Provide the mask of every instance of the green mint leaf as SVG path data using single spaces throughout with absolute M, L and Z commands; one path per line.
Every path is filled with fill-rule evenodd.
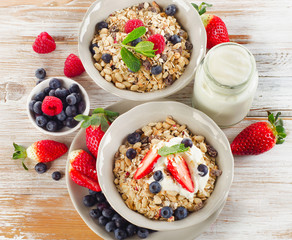
M 165 146 L 161 148 L 158 150 L 158 154 L 161 156 L 165 156 L 181 152 L 185 152 L 186 151 L 190 148 L 189 147 L 185 147 L 185 145 L 183 144 L 177 144 L 175 145 L 174 145 L 170 147 Z
M 121 52 L 120 51 L 122 59 L 125 63 L 128 68 L 134 72 L 138 72 L 141 66 L 141 62 L 140 61 L 134 54 L 124 47 L 122 47 Z
M 100 113 L 104 113 L 106 111 L 102 108 L 97 108 L 93 110 L 92 114 Z
M 152 50 L 154 51 L 145 52 L 141 52 L 141 54 L 147 57 L 151 57 L 151 58 L 156 56 L 155 53 L 156 50 Z
M 77 121 L 82 121 L 87 120 L 91 117 L 84 115 L 80 114 L 78 115 L 73 118 Z
M 153 50 L 154 46 L 154 43 L 153 43 L 149 41 L 143 41 L 139 43 L 134 47 L 136 48 L 134 48 L 136 52 L 147 52 Z
M 142 36 L 146 33 L 146 28 L 144 26 L 140 26 L 142 27 L 139 27 L 135 29 L 127 35 L 127 36 L 122 42 L 122 44 L 126 44 Z

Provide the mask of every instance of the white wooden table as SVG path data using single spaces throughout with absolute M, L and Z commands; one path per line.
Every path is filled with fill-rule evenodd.
M 93 0 L 1 0 L 0 5 L 0 122 L 0 239 L 73 239 L 100 239 L 85 224 L 74 209 L 67 192 L 64 177 L 58 182 L 51 180 L 51 173 L 56 170 L 65 171 L 66 156 L 52 163 L 48 172 L 40 176 L 32 169 L 26 173 L 19 162 L 11 159 L 13 150 L 12 141 L 27 146 L 37 140 L 50 138 L 70 144 L 76 132 L 66 137 L 51 138 L 37 131 L 29 121 L 25 110 L 26 99 L 36 80 L 33 74 L 38 67 L 45 67 L 48 76 L 63 76 L 63 62 L 70 53 L 78 54 L 77 47 L 78 28 L 83 16 Z M 281 111 L 288 135 L 286 142 L 261 156 L 235 157 L 235 178 L 226 204 L 218 220 L 198 239 L 292 239 L 292 139 L 291 135 L 292 127 L 292 0 L 236 0 L 218 0 L 209 2 L 215 4 L 210 12 L 219 15 L 225 21 L 232 41 L 244 44 L 255 56 L 260 77 L 258 89 L 250 113 L 246 119 L 233 127 L 224 130 L 230 142 L 245 127 L 256 121 L 265 119 L 266 111 Z M 75 78 L 88 91 L 93 108 L 106 106 L 121 100 L 102 90 L 85 74 Z M 46 31 L 53 36 L 57 43 L 57 50 L 47 55 L 39 55 L 33 52 L 31 47 L 35 37 L 42 31 Z M 191 101 L 192 84 L 170 98 L 190 105 Z

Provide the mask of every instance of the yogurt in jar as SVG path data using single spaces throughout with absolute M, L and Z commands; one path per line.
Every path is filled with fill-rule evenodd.
M 194 107 L 204 112 L 216 122 L 220 127 L 227 127 L 235 124 L 242 120 L 248 113 L 252 103 L 256 90 L 258 82 L 258 75 L 255 60 L 252 54 L 244 46 L 234 43 L 223 43 L 212 48 L 207 54 L 205 58 L 201 63 L 196 72 L 192 103 Z

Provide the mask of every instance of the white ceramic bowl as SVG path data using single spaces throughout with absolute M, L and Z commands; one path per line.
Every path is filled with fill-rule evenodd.
M 94 66 L 94 61 L 89 50 L 90 45 L 95 33 L 95 25 L 99 22 L 106 19 L 109 15 L 115 11 L 138 4 L 142 2 L 152 2 L 152 0 L 126 0 L 113 2 L 112 0 L 98 0 L 93 3 L 87 12 L 80 27 L 78 42 L 79 55 L 84 67 L 89 75 L 99 86 L 105 90 L 122 98 L 137 101 L 146 101 L 165 97 L 175 93 L 183 88 L 193 79 L 196 68 L 205 54 L 206 48 L 206 36 L 205 29 L 197 12 L 189 2 L 185 0 L 158 0 L 156 1 L 160 6 L 164 8 L 170 4 L 174 4 L 178 7 L 178 11 L 175 16 L 183 27 L 189 34 L 189 40 L 193 43 L 193 48 L 189 64 L 180 78 L 174 82 L 174 84 L 163 89 L 147 93 L 140 93 L 127 90 L 121 90 L 114 86 L 111 82 L 107 82 L 99 73 L 99 72 Z
M 163 231 L 186 228 L 199 223 L 205 220 L 213 214 L 223 203 L 226 199 L 233 179 L 233 166 L 234 162 L 229 143 L 226 137 L 220 128 L 208 116 L 201 112 L 186 105 L 176 102 L 167 101 L 163 102 L 151 102 L 140 105 L 132 109 L 119 117 L 115 120 L 107 131 L 102 140 L 99 147 L 99 152 L 97 162 L 97 171 L 100 185 L 104 194 L 112 207 L 121 215 L 129 221 L 139 226 L 151 229 Z M 202 209 L 197 212 L 192 213 L 186 218 L 180 221 L 168 222 L 151 220 L 136 212 L 129 209 L 124 202 L 117 190 L 114 183 L 113 167 L 114 163 L 114 155 L 128 134 L 145 125 L 151 122 L 162 121 L 170 114 L 177 122 L 187 125 L 191 132 L 205 136 L 207 141 L 218 151 L 217 163 L 219 167 L 223 172 L 217 181 L 214 191 Z
M 30 120 L 35 127 L 40 131 L 45 134 L 56 136 L 61 136 L 69 134 L 73 132 L 80 127 L 81 123 L 81 122 L 77 124 L 74 128 L 64 127 L 56 132 L 50 132 L 38 126 L 35 121 L 35 117 L 33 113 L 30 111 L 29 107 L 29 103 L 37 93 L 41 92 L 43 90 L 47 87 L 49 87 L 49 81 L 53 78 L 47 78 L 49 79 L 45 80 L 34 87 L 29 95 L 27 99 L 27 113 Z M 69 88 L 71 84 L 75 83 L 79 86 L 82 97 L 85 102 L 86 106 L 85 110 L 83 113 L 84 115 L 88 115 L 90 110 L 90 101 L 87 93 L 85 89 L 77 82 L 69 78 L 65 77 L 53 77 L 59 79 L 62 81 L 62 87 Z

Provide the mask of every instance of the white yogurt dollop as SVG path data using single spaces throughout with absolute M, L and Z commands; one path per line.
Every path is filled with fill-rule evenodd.
M 153 172 L 160 170 L 163 172 L 163 179 L 159 181 L 163 191 L 174 191 L 178 192 L 178 194 L 183 196 L 191 200 L 192 200 L 195 194 L 199 191 L 203 192 L 208 180 L 209 176 L 209 172 L 203 177 L 200 176 L 197 168 L 199 164 L 206 164 L 205 159 L 204 161 L 203 155 L 200 149 L 193 145 L 188 151 L 176 154 L 176 155 L 180 155 L 184 158 L 187 163 L 190 173 L 193 182 L 195 187 L 193 193 L 192 193 L 185 189 L 176 181 L 172 177 L 165 174 L 163 170 L 167 168 L 167 157 L 160 157 L 154 167 Z M 176 137 L 167 142 L 163 142 L 158 143 L 159 147 L 165 146 L 169 147 L 173 145 L 180 144 L 183 139 L 184 138 Z M 152 177 L 145 182 L 149 183 L 155 181 L 152 175 Z

